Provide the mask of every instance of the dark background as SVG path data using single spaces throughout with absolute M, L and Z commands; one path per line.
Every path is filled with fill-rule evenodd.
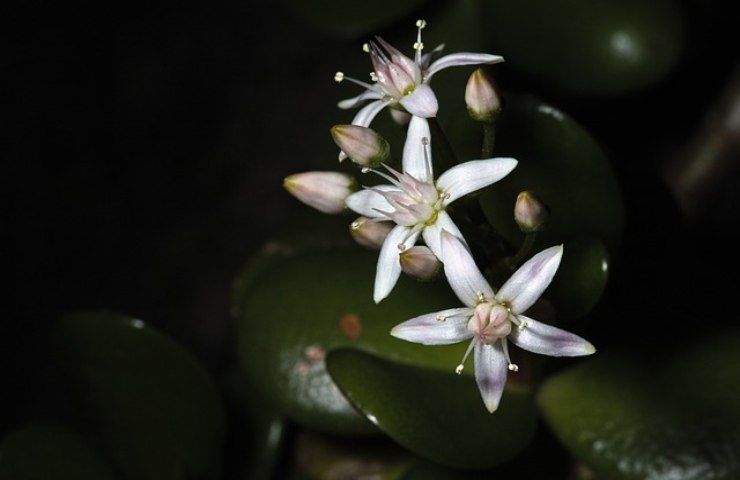
M 330 78 L 347 56 L 360 54 L 356 42 L 343 42 L 317 34 L 298 23 L 280 2 L 239 2 L 155 1 L 142 4 L 115 2 L 102 4 L 25 2 L 12 4 L 2 19 L 5 128 L 2 178 L 7 214 L 2 228 L 8 262 L 5 312 L 0 320 L 1 365 L 7 410 L 3 425 L 19 423 L 36 403 L 45 366 L 45 329 L 59 314 L 78 308 L 104 307 L 142 318 L 184 343 L 217 372 L 231 357 L 229 294 L 231 279 L 266 234 L 300 206 L 281 189 L 282 178 L 292 172 L 333 165 L 333 152 L 324 120 L 348 90 L 339 91 Z M 624 190 L 628 212 L 623 266 L 617 268 L 609 296 L 627 302 L 632 289 L 651 288 L 655 295 L 639 310 L 650 313 L 667 305 L 696 320 L 677 329 L 701 328 L 707 305 L 722 313 L 737 285 L 737 275 L 729 268 L 737 241 L 738 166 L 736 161 L 715 176 L 696 216 L 689 222 L 673 201 L 661 178 L 666 167 L 682 160 L 730 79 L 737 60 L 736 15 L 722 2 L 686 3 L 691 19 L 686 50 L 678 66 L 662 83 L 628 96 L 585 98 L 564 94 L 505 70 L 499 81 L 502 87 L 534 92 L 570 112 L 599 138 L 611 153 Z M 336 123 L 348 120 L 348 114 L 336 111 Z M 675 305 L 683 293 L 686 305 Z

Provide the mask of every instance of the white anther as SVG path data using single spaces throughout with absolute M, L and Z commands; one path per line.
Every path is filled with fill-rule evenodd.
M 372 81 L 377 82 L 378 80 L 378 75 L 374 72 L 370 72 L 370 74 L 369 75 Z
M 334 78 L 335 82 L 339 83 L 340 82 L 344 80 L 344 73 L 340 71 L 339 71 L 335 73 Z
M 477 292 L 478 301 L 481 302 L 483 302 L 485 300 L 485 296 L 484 296 L 483 292 Z
M 406 250 L 406 245 L 403 243 L 399 243 L 397 246 L 399 250 L 399 251 L 404 252 L 402 251 Z
M 464 366 L 463 364 L 460 364 L 456 367 L 455 372 L 455 373 L 459 375 L 463 372 Z
M 361 173 L 365 174 L 366 173 L 367 173 L 372 170 L 371 169 L 366 167 L 364 167 L 361 169 Z
M 425 20 L 421 19 L 420 19 L 416 21 L 416 27 L 419 27 L 417 28 L 422 29 L 426 27 L 427 23 Z
M 445 316 L 440 314 L 436 316 L 437 321 L 438 321 L 442 322 L 446 320 L 447 316 L 446 318 Z
M 362 46 L 362 50 L 367 53 L 371 52 L 370 51 L 370 47 L 369 43 L 364 43 Z
M 421 42 L 415 42 L 413 45 L 413 49 L 419 51 L 423 50 L 424 46 L 425 45 Z
M 519 368 L 518 365 L 511 363 L 508 366 L 508 370 L 512 371 L 513 372 L 518 372 Z

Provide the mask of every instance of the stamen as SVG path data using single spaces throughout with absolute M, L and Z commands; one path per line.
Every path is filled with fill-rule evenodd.
M 436 317 L 437 321 L 442 322 L 444 322 L 448 317 L 441 315 L 437 315 Z
M 351 224 L 351 228 L 355 230 L 359 229 L 364 223 L 363 221 L 353 221 Z
M 478 338 L 474 338 L 470 343 L 461 361 L 461 362 L 456 368 L 455 372 L 459 375 L 461 374 L 464 368 L 464 364 L 467 358 L 475 346 Z
M 366 53 L 369 53 L 370 51 L 370 45 L 368 43 L 364 43 L 362 46 L 362 50 Z
M 423 224 L 417 224 L 412 228 L 408 231 L 402 240 L 402 242 L 398 244 L 398 249 L 403 252 L 407 248 L 405 244 L 408 240 L 409 238 L 423 229 Z
M 415 61 L 417 65 L 421 65 L 422 51 L 424 47 L 421 36 L 421 30 L 426 27 L 427 23 L 424 19 L 420 19 L 416 21 L 417 31 L 417 39 L 413 46 L 415 53 Z
M 502 341 L 502 345 L 506 360 L 507 360 L 508 364 L 508 370 L 509 370 L 513 372 L 517 372 L 519 368 L 516 364 L 512 363 L 509 354 L 508 347 L 508 343 L 505 337 L 500 340 Z
M 337 71 L 334 76 L 334 81 L 338 83 L 342 82 L 344 79 L 344 73 L 340 71 Z
M 345 80 L 360 86 L 366 89 L 372 90 L 376 90 L 377 87 L 366 82 L 356 79 L 352 77 L 345 76 L 344 72 L 339 71 L 335 73 L 334 79 L 336 83 L 340 83 Z
M 361 167 L 361 173 L 366 174 L 364 173 L 368 173 L 371 169 L 367 167 L 363 167 L 362 169 Z
M 431 151 L 429 137 L 422 137 L 421 141 L 422 145 L 425 162 L 425 172 L 428 179 L 432 179 Z
M 372 168 L 367 168 L 367 167 L 362 169 L 363 173 L 367 173 L 365 170 L 372 172 L 378 175 L 392 183 L 394 185 L 402 189 L 403 190 L 398 180 L 391 177 L 385 173 Z
M 369 76 L 373 82 L 378 82 L 379 80 L 379 79 L 378 75 L 374 72 L 370 72 Z
M 479 291 L 480 292 L 477 292 L 478 301 L 480 302 L 484 302 L 485 301 L 485 297 L 484 293 Z

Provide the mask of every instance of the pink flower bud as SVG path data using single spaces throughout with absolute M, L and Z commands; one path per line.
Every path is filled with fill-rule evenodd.
M 357 187 L 355 180 L 350 175 L 337 172 L 321 172 L 315 171 L 290 175 L 284 179 L 284 186 L 286 190 L 302 202 L 324 213 L 335 214 L 342 212 L 345 207 L 345 200 Z
M 428 247 L 422 246 L 414 246 L 404 251 L 399 255 L 401 267 L 406 274 L 420 281 L 430 281 L 435 279 L 440 271 L 442 264 Z
M 387 141 L 372 129 L 355 125 L 337 125 L 331 128 L 331 133 L 334 140 L 337 145 L 352 161 L 363 167 L 376 167 L 388 159 L 390 152 L 390 147 Z
M 469 114 L 474 120 L 482 122 L 491 122 L 501 107 L 500 99 L 496 93 L 492 80 L 489 75 L 479 68 L 472 73 L 466 86 L 465 95 L 465 100 Z
M 524 191 L 519 194 L 517 198 L 514 210 L 514 217 L 521 230 L 526 233 L 531 233 L 540 231 L 544 229 L 546 223 L 549 218 L 549 211 L 545 204 L 531 191 Z
M 393 226 L 390 222 L 377 222 L 361 216 L 350 224 L 350 233 L 357 243 L 370 249 L 379 250 L 388 234 L 391 230 Z

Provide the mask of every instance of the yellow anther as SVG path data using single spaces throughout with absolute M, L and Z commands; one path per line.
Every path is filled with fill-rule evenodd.
M 371 52 L 370 51 L 370 47 L 369 43 L 364 43 L 362 46 L 362 50 L 367 53 Z
M 478 301 L 481 302 L 483 302 L 485 300 L 485 296 L 484 296 L 483 292 L 477 292 Z M 446 193 L 445 195 L 447 195 Z
M 359 229 L 362 225 L 364 222 L 359 221 L 355 221 L 351 223 L 351 228 L 355 230 Z
M 417 28 L 422 29 L 426 27 L 427 23 L 425 20 L 421 19 L 420 19 L 416 21 L 416 27 L 419 27 Z
M 378 75 L 374 72 L 370 72 L 370 74 L 369 75 L 372 81 L 377 82 L 378 80 Z
M 459 375 L 463 372 L 464 366 L 463 364 L 460 364 L 456 367 L 455 372 L 455 373 Z
M 339 83 L 339 82 L 343 81 L 344 77 L 344 73 L 340 71 L 339 71 L 335 73 L 334 78 L 335 82 Z
M 508 370 L 512 371 L 513 372 L 518 372 L 519 368 L 518 365 L 511 363 L 508 366 Z

